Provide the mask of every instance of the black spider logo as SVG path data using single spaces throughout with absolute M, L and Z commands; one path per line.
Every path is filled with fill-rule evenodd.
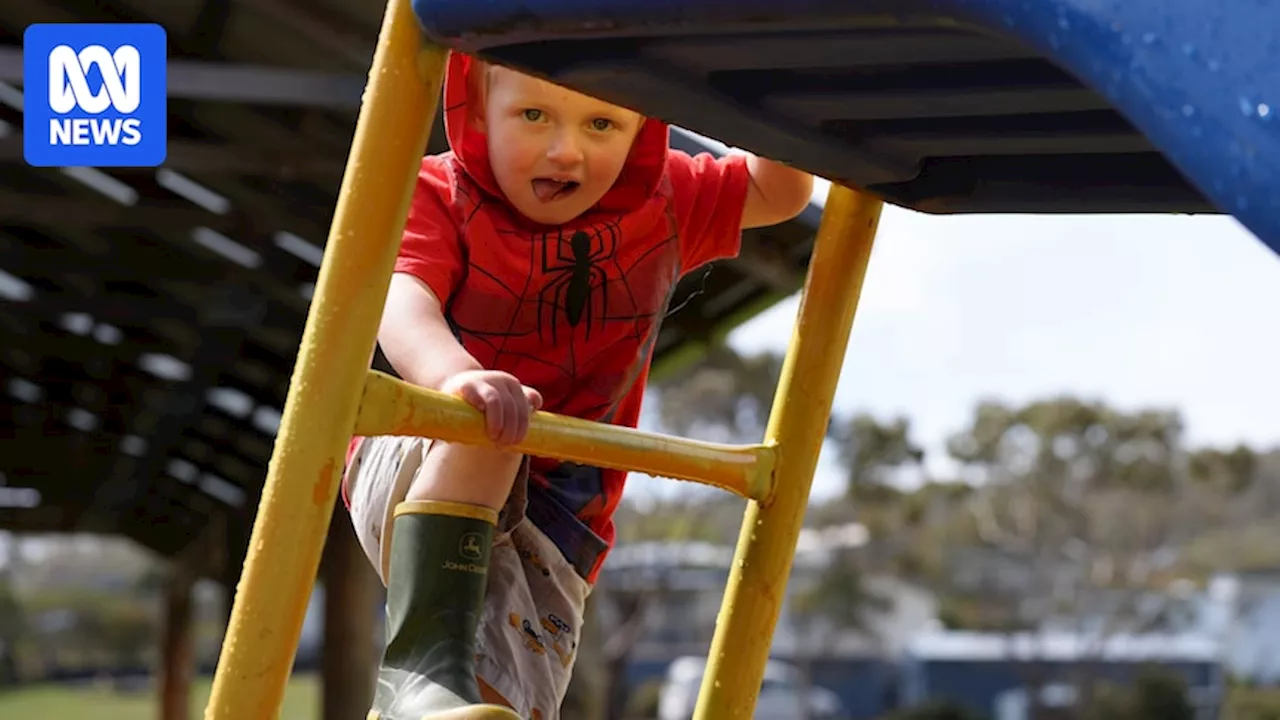
M 589 232 L 578 230 L 567 237 L 562 233 L 547 233 L 541 236 L 541 268 L 543 273 L 551 278 L 539 293 L 539 306 L 547 310 L 552 343 L 556 341 L 556 333 L 563 311 L 563 320 L 573 329 L 584 321 L 588 339 L 593 322 L 601 323 L 607 318 L 608 298 L 607 290 L 608 276 L 601 264 L 616 258 L 619 230 L 615 223 L 607 223 Z M 539 335 L 543 332 L 542 321 L 544 314 L 539 311 Z

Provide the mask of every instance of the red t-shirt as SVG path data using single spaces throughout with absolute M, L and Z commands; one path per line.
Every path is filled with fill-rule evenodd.
M 507 222 L 511 213 L 471 187 L 449 156 L 425 157 L 395 270 L 416 276 L 431 288 L 446 308 L 446 317 L 462 345 L 484 367 L 510 373 L 543 395 L 545 411 L 633 427 L 638 421 L 653 345 L 677 282 L 683 274 L 713 260 L 737 255 L 740 243 L 740 219 L 749 178 L 741 155 L 717 160 L 707 153 L 694 158 L 673 149 L 667 156 L 666 181 L 659 189 L 666 210 L 646 233 L 629 235 L 625 216 L 582 229 L 520 232 Z M 612 516 L 622 493 L 625 474 L 614 470 L 556 473 L 559 462 L 534 458 L 531 463 L 531 484 L 541 485 L 609 546 L 615 537 Z M 598 559 L 593 557 L 588 575 L 594 576 Z

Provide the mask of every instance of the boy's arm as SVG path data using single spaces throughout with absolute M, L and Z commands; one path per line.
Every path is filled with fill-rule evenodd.
M 810 201 L 813 190 L 813 176 L 807 173 L 758 156 L 747 155 L 747 166 L 750 176 L 746 200 L 743 208 L 741 226 L 744 229 L 774 225 L 792 219 L 801 213 Z
M 379 342 L 389 363 L 406 382 L 457 396 L 485 415 L 487 436 L 498 445 L 511 445 L 522 441 L 528 429 L 531 411 L 541 408 L 542 398 L 537 390 L 523 386 L 517 378 L 505 372 L 486 370 L 455 338 L 445 318 L 440 301 L 425 282 L 410 273 L 393 273 L 378 336 Z
M 439 390 L 448 379 L 462 372 L 483 369 L 479 362 L 464 349 L 454 336 L 444 317 L 441 303 L 425 282 L 408 273 L 393 273 L 378 335 L 378 341 L 389 363 L 404 380 L 418 386 Z

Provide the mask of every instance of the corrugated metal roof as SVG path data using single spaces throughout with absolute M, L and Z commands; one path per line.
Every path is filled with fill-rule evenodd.
M 1220 644 L 1211 638 L 1198 635 L 1122 634 L 1101 638 L 1065 633 L 1013 634 L 938 631 L 922 633 L 907 644 L 906 653 L 911 657 L 926 661 L 1001 661 L 1013 659 L 1028 660 L 1072 661 L 1086 659 L 1101 659 L 1121 661 L 1172 661 L 1217 662 L 1220 656 Z

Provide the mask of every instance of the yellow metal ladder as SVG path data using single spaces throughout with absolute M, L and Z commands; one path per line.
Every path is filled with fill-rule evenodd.
M 416 387 L 368 368 L 408 207 L 442 88 L 447 50 L 425 41 L 408 0 L 389 0 L 335 212 L 205 718 L 220 720 L 260 720 L 277 717 L 295 654 L 337 493 L 347 445 L 352 435 L 416 435 L 467 443 L 485 443 L 481 416 L 458 399 Z M 763 444 L 734 446 L 700 442 L 543 413 L 536 415 L 520 451 L 709 484 L 749 498 L 695 713 L 697 720 L 751 717 L 767 660 L 880 213 L 880 200 L 834 184 L 828 198 Z

